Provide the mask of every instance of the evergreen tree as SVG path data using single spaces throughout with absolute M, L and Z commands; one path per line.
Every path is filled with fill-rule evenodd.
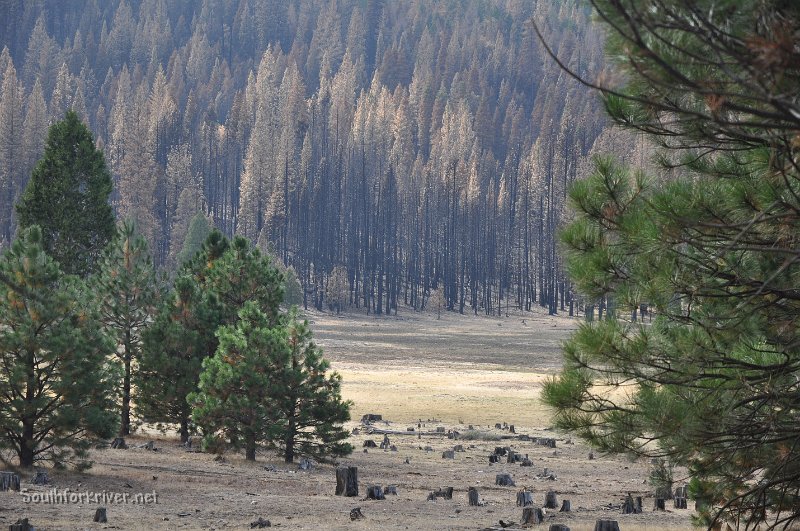
M 0 293 L 0 433 L 0 448 L 10 448 L 17 454 L 21 467 L 32 467 L 37 460 L 49 459 L 60 465 L 69 459 L 71 453 L 84 465 L 91 437 L 111 437 L 117 428 L 112 398 L 116 376 L 105 358 L 114 345 L 100 327 L 94 305 L 79 278 L 62 275 L 56 263 L 43 251 L 43 237 L 37 226 L 24 232 L 0 260 L 0 270 L 6 276 L 15 279 L 24 290 L 7 290 Z
M 215 356 L 204 361 L 199 392 L 189 396 L 195 407 L 193 417 L 206 433 L 206 445 L 218 448 L 222 443 L 219 437 L 224 436 L 235 443 L 244 445 L 247 459 L 254 460 L 258 443 L 265 443 L 270 447 L 280 448 L 287 463 L 291 463 L 296 455 L 323 457 L 327 455 L 338 456 L 350 454 L 351 445 L 342 442 L 349 435 L 340 425 L 349 419 L 349 404 L 342 401 L 339 392 L 340 378 L 337 374 L 325 376 L 328 365 L 310 338 L 306 325 L 298 323 L 293 313 L 286 323 L 275 324 L 253 301 L 248 301 L 239 314 L 240 318 L 236 326 L 226 326 L 219 329 L 220 346 Z
M 286 463 L 291 463 L 296 455 L 322 458 L 329 456 L 338 457 L 351 454 L 353 447 L 344 441 L 350 436 L 341 424 L 349 420 L 351 402 L 342 401 L 340 391 L 341 377 L 338 373 L 326 374 L 330 366 L 323 356 L 322 350 L 313 343 L 307 321 L 302 323 L 297 320 L 296 310 L 292 310 L 284 327 L 288 348 L 274 351 L 278 355 L 271 364 L 275 369 L 273 385 L 269 388 L 274 409 L 278 414 L 277 423 L 271 430 L 274 443 L 281 449 Z
M 211 232 L 211 228 L 206 217 L 202 212 L 198 212 L 191 219 L 181 250 L 177 255 L 176 262 L 176 266 L 181 266 L 193 258 L 202 248 L 204 242 Z
M 132 222 L 128 221 L 121 225 L 101 260 L 99 274 L 95 280 L 96 294 L 100 301 L 100 317 L 105 329 L 116 341 L 115 355 L 123 365 L 123 378 L 121 388 L 121 412 L 120 435 L 130 435 L 131 392 L 133 363 L 139 363 L 142 347 L 142 334 L 154 315 L 158 297 L 158 285 L 147 243 L 142 236 L 136 233 Z
M 619 88 L 602 87 L 608 112 L 618 124 L 647 133 L 662 149 L 661 160 L 672 175 L 661 181 L 601 157 L 592 176 L 570 192 L 577 218 L 564 233 L 571 276 L 589 300 L 610 299 L 618 309 L 632 310 L 646 304 L 656 313 L 652 325 L 614 318 L 584 324 L 565 346 L 565 371 L 542 390 L 545 401 L 556 409 L 556 425 L 575 432 L 602 450 L 624 451 L 687 466 L 691 475 L 690 492 L 698 501 L 702 523 L 711 526 L 724 520 L 753 529 L 791 529 L 800 519 L 800 453 L 797 448 L 798 372 L 800 365 L 797 288 L 800 277 L 797 254 L 800 135 L 800 59 L 796 33 L 786 32 L 800 23 L 800 5 L 776 0 L 752 3 L 702 1 L 646 2 L 594 0 L 593 4 L 609 30 L 609 53 L 622 58 L 627 84 Z
M 202 368 L 202 361 L 215 351 L 216 339 L 213 335 L 220 322 L 216 298 L 213 293 L 202 292 L 191 275 L 183 274 L 175 280 L 173 291 L 164 299 L 152 324 L 147 327 L 142 338 L 143 343 L 139 368 L 135 375 L 137 412 L 144 420 L 161 424 L 177 424 L 182 443 L 186 443 L 192 430 L 191 409 L 186 396 L 196 390 Z
M 64 272 L 85 277 L 96 269 L 103 250 L 113 236 L 115 231 L 114 216 L 108 200 L 112 187 L 112 182 L 102 152 L 95 147 L 92 134 L 73 111 L 68 111 L 63 120 L 54 124 L 49 130 L 44 153 L 36 165 L 30 180 L 17 207 L 20 227 L 26 228 L 35 224 L 41 227 L 42 241 L 45 251 L 57 261 Z

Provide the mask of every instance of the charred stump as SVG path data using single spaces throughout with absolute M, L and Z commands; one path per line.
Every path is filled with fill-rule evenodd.
M 113 440 L 110 446 L 113 449 L 127 449 L 127 445 L 124 439 L 119 437 Z
M 337 482 L 335 495 L 340 495 L 348 497 L 353 497 L 358 496 L 358 484 L 357 467 L 340 467 L 336 469 L 336 478 Z
M 385 496 L 382 487 L 378 485 L 374 485 L 367 487 L 366 499 L 371 500 L 385 500 Z
M 475 487 L 469 487 L 468 494 L 468 502 L 469 506 L 481 506 L 482 504 L 478 491 Z
M 29 522 L 28 517 L 23 519 L 19 519 L 13 524 L 9 525 L 9 531 L 35 531 L 35 529 Z
M 355 508 L 353 508 L 350 512 L 350 517 L 351 521 L 357 520 L 365 518 L 366 517 L 362 514 L 360 506 Z
M 620 528 L 618 522 L 614 520 L 597 520 L 593 531 L 620 531 Z
M 566 499 L 562 501 L 562 505 L 560 509 L 559 508 L 559 512 L 570 512 L 571 510 L 571 505 L 570 500 Z
M 100 507 L 96 509 L 93 521 L 99 523 L 107 523 L 107 509 L 104 507 Z
M 570 531 L 570 528 L 564 524 L 551 524 L 549 531 Z
M 556 491 L 551 490 L 546 493 L 545 497 L 544 508 L 551 509 L 557 509 L 559 505 L 558 504 Z
M 626 498 L 622 510 L 623 514 L 637 514 L 642 513 L 642 497 L 633 498 L 629 492 Z
M 18 475 L 11 472 L 0 472 L 0 491 L 20 491 L 20 479 Z
M 521 525 L 536 525 L 542 523 L 544 519 L 544 513 L 541 508 L 531 507 L 525 507 L 523 509 Z
M 515 484 L 513 480 L 509 474 L 496 474 L 496 485 L 513 487 Z
M 525 507 L 533 505 L 533 493 L 530 491 L 525 490 L 527 489 L 521 489 L 517 494 L 516 501 L 516 505 L 520 507 Z

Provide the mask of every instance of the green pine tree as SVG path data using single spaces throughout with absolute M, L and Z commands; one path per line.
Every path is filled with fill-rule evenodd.
M 293 312 L 286 323 L 277 324 L 259 309 L 255 302 L 249 301 L 243 306 L 237 326 L 226 326 L 218 329 L 220 344 L 216 355 L 204 361 L 199 390 L 188 398 L 195 406 L 193 417 L 206 435 L 206 447 L 222 448 L 224 438 L 245 447 L 246 459 L 254 461 L 258 444 L 281 449 L 286 463 L 291 463 L 296 455 L 319 457 L 348 455 L 353 447 L 344 441 L 349 435 L 340 424 L 349 420 L 349 403 L 340 400 L 340 377 L 336 374 L 326 375 L 328 365 L 321 352 L 311 341 L 306 323 L 298 323 Z
M 36 165 L 30 180 L 17 206 L 20 228 L 26 228 L 36 224 L 40 227 L 45 251 L 57 261 L 64 272 L 84 277 L 95 270 L 105 247 L 114 235 L 115 223 L 113 212 L 108 202 L 112 187 L 111 177 L 102 152 L 96 148 L 92 134 L 73 111 L 68 111 L 63 120 L 52 125 L 49 130 L 43 155 Z
M 352 452 L 352 446 L 344 441 L 350 436 L 341 424 L 350 420 L 350 407 L 353 403 L 340 399 L 341 376 L 337 373 L 326 374 L 330 366 L 323 356 L 323 352 L 314 344 L 307 322 L 298 322 L 296 309 L 292 309 L 285 326 L 288 348 L 275 351 L 280 356 L 271 363 L 276 369 L 270 397 L 278 416 L 277 422 L 272 431 L 273 442 L 282 450 L 285 461 L 290 464 L 297 455 L 310 456 L 321 458 L 329 456 L 338 457 L 348 455 Z
M 138 370 L 135 374 L 137 414 L 148 422 L 177 425 L 182 442 L 186 443 L 192 430 L 191 409 L 186 396 L 196 390 L 202 368 L 202 361 L 213 353 L 218 345 L 214 333 L 221 321 L 218 303 L 215 294 L 201 291 L 197 283 L 190 275 L 185 274 L 178 277 L 170 294 L 165 297 L 154 320 L 144 332 L 142 352 Z
M 0 271 L 16 281 L 23 289 L 0 292 L 0 417 L 0 448 L 10 448 L 17 454 L 21 467 L 32 467 L 37 460 L 49 459 L 60 465 L 74 456 L 84 466 L 91 437 L 112 437 L 117 427 L 113 404 L 114 383 L 117 376 L 107 361 L 107 355 L 114 347 L 100 326 L 93 301 L 81 281 L 75 277 L 63 275 L 54 261 L 44 251 L 41 231 L 35 226 L 24 232 L 0 260 Z
M 796 444 L 800 358 L 798 326 L 800 271 L 797 242 L 800 231 L 800 57 L 795 29 L 800 21 L 800 5 L 795 2 L 631 1 L 592 0 L 609 31 L 609 56 L 620 59 L 627 84 L 603 90 L 607 109 L 616 123 L 646 134 L 663 149 L 660 157 L 669 175 L 659 180 L 603 157 L 597 160 L 595 174 L 570 191 L 576 218 L 563 233 L 571 277 L 590 301 L 608 297 L 625 314 L 645 303 L 656 313 L 652 325 L 613 318 L 583 324 L 565 346 L 565 366 L 561 375 L 543 387 L 543 400 L 554 408 L 556 424 L 583 437 L 602 450 L 631 453 L 689 467 L 691 493 L 699 502 L 701 523 L 710 526 L 723 519 L 751 529 L 793 528 L 800 518 L 800 453 Z
M 182 248 L 177 257 L 177 267 L 181 266 L 190 260 L 201 250 L 206 239 L 211 232 L 211 228 L 206 217 L 202 212 L 198 212 L 191 220 L 189 226 Z
M 123 377 L 121 387 L 121 411 L 120 436 L 131 434 L 131 403 L 132 371 L 134 364 L 139 362 L 142 348 L 142 334 L 153 318 L 158 298 L 158 283 L 147 243 L 143 237 L 136 233 L 132 222 L 123 222 L 119 228 L 115 237 L 109 245 L 101 261 L 99 273 L 94 280 L 95 292 L 100 302 L 100 317 L 105 329 L 116 341 L 115 353 L 123 368 Z

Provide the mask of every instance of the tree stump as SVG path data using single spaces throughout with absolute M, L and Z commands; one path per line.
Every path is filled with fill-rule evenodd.
M 638 514 L 642 512 L 642 498 L 638 497 L 634 500 L 630 493 L 626 497 L 622 510 L 623 514 Z
M 656 498 L 654 502 L 654 506 L 653 510 L 656 511 L 665 511 L 666 509 L 665 499 L 663 498 Z
M 562 505 L 560 509 L 559 508 L 559 512 L 570 512 L 571 510 L 571 505 L 570 500 L 566 499 L 562 501 Z
M 494 455 L 500 456 L 504 456 L 508 453 L 509 449 L 505 447 L 496 447 L 494 451 Z
M 18 475 L 11 472 L 0 472 L 0 491 L 20 491 L 20 479 Z
M 298 466 L 300 470 L 309 470 L 313 469 L 314 464 L 312 460 L 307 458 L 301 458 L 299 462 Z
M 569 527 L 563 524 L 551 524 L 549 531 L 570 531 Z
M 614 520 L 597 520 L 593 531 L 620 531 L 620 528 L 618 522 Z
M 589 454 L 588 453 L 588 458 L 589 460 L 593 460 L 594 458 L 594 454 L 591 450 Z
M 522 460 L 521 465 L 523 467 L 531 467 L 533 466 L 533 462 L 528 458 L 527 457 Z
M 127 449 L 127 446 L 124 439 L 118 437 L 113 440 L 111 444 L 111 448 L 114 449 Z
M 555 491 L 551 490 L 546 493 L 545 497 L 544 508 L 551 509 L 557 509 L 559 506 L 557 499 L 557 495 Z
M 454 487 L 443 487 L 438 490 L 431 493 L 436 498 L 442 498 L 446 500 L 451 500 L 453 495 Z
M 515 427 L 514 425 L 510 425 L 509 428 L 509 432 L 512 433 L 516 433 L 515 431 Z
M 46 485 L 50 483 L 49 477 L 46 471 L 36 471 L 34 478 L 32 480 L 33 485 Z
M 513 480 L 509 474 L 496 474 L 496 485 L 505 486 L 510 486 L 512 487 L 516 485 Z
M 442 458 L 445 459 L 454 459 L 455 455 L 455 452 L 452 450 L 447 450 L 442 453 Z
M 144 449 L 151 451 L 155 451 L 157 450 L 155 446 L 154 441 L 149 441 L 144 445 Z
M 268 520 L 264 519 L 260 517 L 255 521 L 250 523 L 250 527 L 251 529 L 260 528 L 258 529 L 271 527 L 271 522 Z
M 468 502 L 469 506 L 480 506 L 482 505 L 478 491 L 475 487 L 469 487 L 468 494 Z
M 377 448 L 377 445 L 374 440 L 369 439 L 364 441 L 363 446 L 365 448 Z
M 439 426 L 440 427 L 436 427 L 436 433 L 445 433 L 445 427 Z
M 490 464 L 495 463 L 499 463 L 500 461 L 500 456 L 495 454 L 493 454 L 489 456 L 489 462 Z
M 357 467 L 345 467 L 336 468 L 336 478 L 337 482 L 335 495 L 340 495 L 348 497 L 353 497 L 358 496 L 358 484 Z
M 384 495 L 397 495 L 397 486 L 395 485 L 388 485 L 384 490 Z
M 107 509 L 104 507 L 99 507 L 98 509 L 97 507 L 94 517 L 94 522 L 103 523 L 107 523 Z
M 390 443 L 388 436 L 389 435 L 384 435 L 384 437 L 382 443 L 380 444 L 380 448 L 385 450 L 389 448 L 391 446 Z
M 687 504 L 687 499 L 685 498 L 681 498 L 675 497 L 674 500 L 674 508 L 677 509 L 687 509 L 688 505 Z
M 35 529 L 29 522 L 28 517 L 23 519 L 19 519 L 13 524 L 9 525 L 9 531 L 35 531 Z
M 370 423 L 375 422 L 382 421 L 382 415 L 376 414 L 364 414 L 361 419 L 362 423 Z
M 516 502 L 516 506 L 524 507 L 533 505 L 533 493 L 530 491 L 525 490 L 527 489 L 522 489 L 517 493 Z
M 454 452 L 463 452 L 465 451 L 463 445 L 462 445 L 458 444 L 460 445 L 455 445 L 453 449 Z
M 507 456 L 507 463 L 515 463 L 516 461 L 516 456 L 517 454 L 513 451 L 508 451 Z
M 495 425 L 495 429 L 502 429 L 502 425 L 500 423 L 496 423 Z
M 385 500 L 385 496 L 382 487 L 378 485 L 373 485 L 368 487 L 367 488 L 367 492 L 366 499 L 377 500 Z
M 531 507 L 525 507 L 523 509 L 521 525 L 536 525 L 542 523 L 544 519 L 544 513 L 541 508 Z
M 366 517 L 362 514 L 360 506 L 355 508 L 353 508 L 350 512 L 350 517 L 351 521 L 357 520 L 365 518 Z

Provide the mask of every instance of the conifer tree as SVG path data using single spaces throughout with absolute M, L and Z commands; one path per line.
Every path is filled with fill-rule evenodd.
M 597 160 L 595 173 L 570 192 L 577 218 L 563 233 L 571 275 L 582 292 L 595 300 L 607 298 L 619 309 L 633 310 L 646 303 L 655 314 L 652 326 L 615 317 L 584 324 L 565 346 L 565 369 L 543 388 L 543 399 L 555 409 L 557 426 L 573 431 L 603 450 L 629 452 L 686 466 L 691 476 L 690 494 L 697 500 L 701 523 L 710 527 L 725 520 L 748 529 L 789 529 L 800 521 L 800 453 L 797 448 L 798 372 L 800 365 L 797 328 L 799 271 L 797 256 L 800 125 L 800 56 L 795 29 L 800 22 L 800 5 L 781 1 L 754 2 L 593 0 L 592 4 L 609 29 L 609 54 L 621 58 L 627 83 L 620 87 L 601 87 L 609 115 L 622 126 L 647 133 L 662 150 L 660 157 L 669 178 L 658 179 L 604 157 Z
M 337 374 L 325 375 L 328 366 L 320 351 L 311 341 L 306 324 L 298 323 L 294 314 L 277 324 L 252 301 L 248 301 L 241 311 L 236 326 L 224 326 L 217 331 L 220 342 L 216 355 L 204 361 L 199 390 L 188 399 L 196 406 L 192 417 L 204 429 L 206 446 L 219 447 L 223 435 L 238 445 L 243 443 L 247 460 L 255 460 L 257 446 L 261 444 L 280 449 L 287 463 L 291 463 L 296 455 L 320 457 L 348 455 L 353 448 L 343 440 L 349 436 L 340 424 L 349 420 L 349 403 L 342 401 L 339 392 L 340 378 Z
M 132 372 L 134 364 L 139 362 L 142 348 L 142 334 L 154 315 L 158 297 L 158 285 L 147 243 L 136 231 L 132 222 L 128 221 L 122 223 L 115 237 L 109 245 L 101 261 L 99 273 L 94 281 L 100 304 L 100 317 L 105 329 L 116 341 L 115 354 L 122 364 L 123 376 L 120 393 L 121 409 L 120 435 L 130 435 L 131 421 L 131 400 Z
M 0 293 L 0 423 L 0 448 L 10 448 L 17 454 L 21 467 L 32 467 L 36 461 L 48 459 L 60 465 L 75 457 L 80 466 L 86 466 L 87 451 L 92 437 L 110 437 L 115 433 L 117 416 L 113 406 L 113 394 L 116 375 L 108 363 L 107 356 L 114 346 L 100 326 L 96 309 L 82 282 L 74 276 L 64 276 L 53 259 L 44 252 L 42 234 L 35 225 L 24 232 L 0 260 L 0 271 L 6 276 L 15 279 L 22 290 L 5 290 Z
M 68 111 L 64 119 L 50 127 L 43 156 L 36 165 L 30 180 L 17 207 L 20 227 L 27 228 L 35 224 L 40 227 L 44 249 L 60 266 L 64 272 L 84 277 L 95 270 L 105 247 L 114 235 L 115 228 L 113 212 L 108 202 L 112 187 L 111 177 L 102 152 L 96 149 L 92 135 L 74 111 Z

